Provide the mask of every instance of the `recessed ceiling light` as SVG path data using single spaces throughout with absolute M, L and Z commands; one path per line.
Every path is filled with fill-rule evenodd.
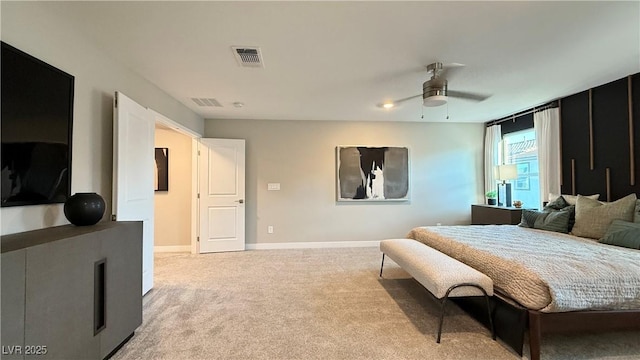
M 233 106 L 237 108 L 241 108 L 245 105 L 244 104 L 243 102 L 235 102 L 234 101 Z
M 384 109 L 390 109 L 394 107 L 395 105 L 395 104 L 391 102 L 387 102 L 382 105 Z

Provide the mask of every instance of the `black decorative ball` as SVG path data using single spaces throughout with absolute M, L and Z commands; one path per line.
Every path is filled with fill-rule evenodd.
M 64 204 L 64 213 L 69 222 L 77 226 L 83 226 L 94 225 L 102 219 L 105 211 L 105 201 L 98 193 L 76 193 L 67 199 L 67 200 Z

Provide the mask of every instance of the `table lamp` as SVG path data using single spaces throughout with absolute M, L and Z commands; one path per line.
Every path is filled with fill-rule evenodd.
M 510 206 L 511 202 L 511 184 L 505 181 L 514 180 L 518 178 L 517 172 L 517 168 L 516 164 L 507 164 L 505 165 L 499 165 L 496 167 L 497 173 L 497 179 L 502 182 L 498 184 L 498 206 Z

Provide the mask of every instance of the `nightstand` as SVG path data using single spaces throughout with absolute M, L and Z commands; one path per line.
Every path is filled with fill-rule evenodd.
M 522 208 L 496 206 L 494 205 L 471 205 L 471 220 L 473 225 L 503 224 L 512 225 L 516 225 L 521 222 Z

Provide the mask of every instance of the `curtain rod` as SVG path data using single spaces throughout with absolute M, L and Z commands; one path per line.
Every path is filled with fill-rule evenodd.
M 490 121 L 486 123 L 486 127 L 499 124 L 509 120 L 514 120 L 519 117 L 540 111 L 542 111 L 550 108 L 554 108 L 558 107 L 558 102 L 559 101 L 555 100 L 548 103 L 538 106 L 533 107 L 532 109 L 527 110 L 504 117 L 497 120 Z

